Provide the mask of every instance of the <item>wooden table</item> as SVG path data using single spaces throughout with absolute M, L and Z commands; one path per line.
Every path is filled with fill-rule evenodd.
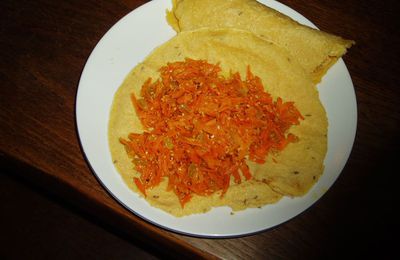
M 35 1 L 3 0 L 0 5 L 0 80 L 1 84 L 0 105 L 0 148 L 1 168 L 19 176 L 40 187 L 86 214 L 124 235 L 148 244 L 163 255 L 215 258 L 305 258 L 344 254 L 348 248 L 354 253 L 380 252 L 381 246 L 390 242 L 393 214 L 392 205 L 398 204 L 398 196 L 394 196 L 389 188 L 395 186 L 393 180 L 399 154 L 400 113 L 399 90 L 400 64 L 398 18 L 399 11 L 395 1 L 349 0 L 327 1 L 314 0 L 304 1 L 284 0 L 280 1 L 297 10 L 316 24 L 320 29 L 354 39 L 357 43 L 344 58 L 352 77 L 356 93 L 358 106 L 358 129 L 353 151 L 346 166 L 338 180 L 316 205 L 294 219 L 271 230 L 250 236 L 231 239 L 204 239 L 185 236 L 169 232 L 154 226 L 136 217 L 110 197 L 91 172 L 84 158 L 78 140 L 74 115 L 75 97 L 81 72 L 91 51 L 106 31 L 121 18 L 135 8 L 148 1 L 142 0 L 120 0 L 94 1 L 66 0 L 62 1 L 40 0 Z

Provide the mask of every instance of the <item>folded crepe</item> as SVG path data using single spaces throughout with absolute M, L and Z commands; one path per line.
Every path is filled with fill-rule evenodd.
M 250 31 L 263 38 L 285 48 L 300 64 L 311 77 L 314 83 L 318 83 L 330 67 L 342 56 L 346 53 L 347 48 L 350 48 L 354 41 L 344 39 L 340 37 L 305 26 L 297 22 L 285 15 L 254 0 L 173 0 L 173 10 L 167 13 L 167 19 L 171 26 L 178 32 L 192 30 L 204 27 L 216 28 L 231 27 Z

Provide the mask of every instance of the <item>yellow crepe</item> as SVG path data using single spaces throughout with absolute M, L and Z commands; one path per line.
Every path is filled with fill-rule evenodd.
M 133 177 L 139 176 L 125 150 L 123 145 L 117 140 L 121 137 L 126 138 L 130 132 L 139 133 L 143 131 L 140 121 L 131 103 L 130 97 L 131 92 L 140 97 L 140 90 L 143 83 L 151 76 L 155 81 L 159 76 L 158 69 L 169 62 L 182 61 L 186 58 L 207 60 L 211 64 L 219 63 L 223 73 L 228 76 L 230 72 L 239 72 L 245 78 L 247 66 L 250 65 L 253 73 L 260 77 L 267 92 L 275 98 L 280 97 L 285 101 L 294 101 L 295 105 L 305 118 L 299 125 L 291 128 L 290 132 L 298 136 L 300 140 L 296 143 L 291 143 L 279 154 L 273 155 L 278 162 L 272 162 L 270 158 L 264 165 L 250 163 L 250 170 L 253 174 L 253 178 L 249 181 L 243 181 L 240 185 L 232 182 L 227 192 L 222 198 L 218 192 L 213 195 L 206 197 L 196 195 L 182 208 L 176 195 L 172 191 L 166 192 L 166 180 L 156 187 L 148 191 L 145 199 L 152 205 L 176 216 L 180 216 L 205 212 L 216 206 L 227 206 L 235 210 L 242 210 L 249 207 L 259 207 L 266 204 L 277 202 L 283 195 L 296 196 L 305 194 L 319 178 L 323 171 L 323 162 L 327 147 L 327 119 L 317 91 L 313 86 L 311 78 L 305 73 L 303 68 L 283 49 L 271 42 L 266 41 L 247 31 L 226 28 L 224 29 L 202 29 L 180 33 L 164 44 L 157 48 L 142 62 L 137 65 L 129 74 L 115 95 L 109 121 L 109 141 L 112 157 L 115 165 L 124 180 L 131 189 L 139 193 L 137 188 L 133 182 Z
M 337 36 L 313 29 L 309 27 L 302 25 L 285 15 L 254 0 L 173 0 L 173 10 L 167 14 L 167 19 L 171 26 L 178 32 L 191 30 L 205 27 L 216 28 L 231 27 L 250 31 L 267 40 L 275 43 L 286 49 L 300 64 L 311 76 L 314 83 L 318 83 L 327 71 L 346 51 L 354 42 Z

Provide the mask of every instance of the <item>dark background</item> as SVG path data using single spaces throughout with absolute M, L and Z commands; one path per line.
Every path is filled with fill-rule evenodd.
M 163 256 L 156 252 L 152 252 L 146 245 L 130 240 L 109 227 L 97 222 L 95 218 L 88 216 L 41 189 L 30 184 L 14 175 L 2 173 L 0 177 L 0 228 L 1 232 L 0 239 L 0 259 L 7 259 L 158 259 Z

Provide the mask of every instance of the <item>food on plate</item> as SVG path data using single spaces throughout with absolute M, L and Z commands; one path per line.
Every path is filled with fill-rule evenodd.
M 246 181 L 252 178 L 246 160 L 263 164 L 270 153 L 282 151 L 289 143 L 297 142 L 297 137 L 289 133 L 291 125 L 298 125 L 303 117 L 292 102 L 284 102 L 279 96 L 275 102 L 265 90 L 259 77 L 253 75 L 249 67 L 244 81 L 238 73 L 232 73 L 228 78 L 220 75 L 220 66 L 201 60 L 187 59 L 171 63 L 160 68 L 160 78 L 153 83 L 151 77 L 142 85 L 140 98 L 132 94 L 131 100 L 145 130 L 142 134 L 130 133 L 128 139 L 120 138 L 128 154 L 132 158 L 136 171 L 140 172 L 140 177 L 134 179 L 136 185 L 144 196 L 147 190 L 159 185 L 163 178 L 167 178 L 169 190 L 176 194 L 182 207 L 195 195 L 207 196 L 219 191 L 224 196 L 232 180 L 239 185 L 242 181 L 241 173 Z
M 302 196 L 309 190 L 323 172 L 323 163 L 327 147 L 327 120 L 325 112 L 311 78 L 299 63 L 290 56 L 286 50 L 247 31 L 229 28 L 217 29 L 206 28 L 180 33 L 156 49 L 130 72 L 115 95 L 110 116 L 109 129 L 109 143 L 114 164 L 129 187 L 143 196 L 150 204 L 176 216 L 207 212 L 213 207 L 226 206 L 239 210 L 277 202 L 284 196 Z M 151 171 L 160 167 L 173 173 L 168 174 Z M 266 131 L 266 124 L 275 129 Z M 145 157 L 149 153 L 154 157 Z
M 266 40 L 271 41 L 285 48 L 300 64 L 311 76 L 314 83 L 318 83 L 331 66 L 339 59 L 354 42 L 346 39 L 302 25 L 285 15 L 254 0 L 173 0 L 173 8 L 167 15 L 167 19 L 171 26 L 178 32 L 192 30 L 205 27 L 214 28 L 222 28 L 226 27 L 247 30 L 252 32 Z

